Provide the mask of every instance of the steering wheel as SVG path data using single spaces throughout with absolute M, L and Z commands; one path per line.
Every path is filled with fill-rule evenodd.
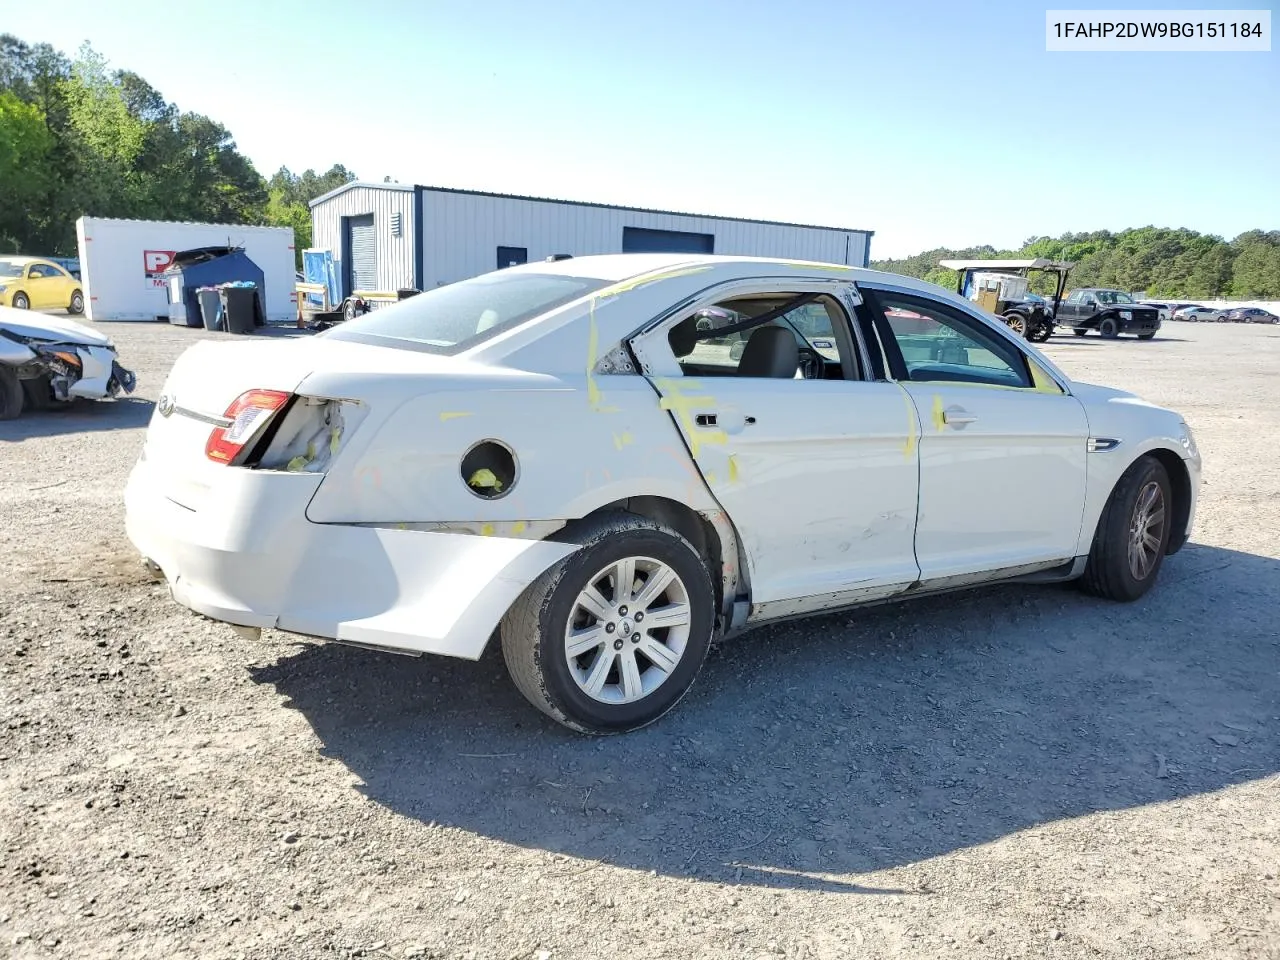
M 798 348 L 800 356 L 799 369 L 804 379 L 824 379 L 826 361 L 814 348 L 801 344 Z

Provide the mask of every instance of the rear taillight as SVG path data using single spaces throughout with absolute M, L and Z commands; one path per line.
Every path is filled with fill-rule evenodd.
M 290 399 L 290 394 L 278 391 L 255 389 L 243 393 L 226 410 L 224 416 L 232 421 L 230 425 L 213 429 L 206 444 L 206 454 L 209 459 L 222 463 L 232 463 L 248 442 L 257 437 L 273 416 Z

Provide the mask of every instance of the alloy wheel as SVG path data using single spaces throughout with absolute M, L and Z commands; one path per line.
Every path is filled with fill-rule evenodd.
M 565 631 L 565 653 L 571 676 L 582 691 L 597 701 L 613 704 L 630 704 L 653 693 L 677 668 L 688 644 L 692 612 L 688 590 L 676 571 L 663 562 L 647 557 L 626 557 L 597 572 L 575 599 Z
M 1157 564 L 1160 552 L 1164 547 L 1166 516 L 1165 495 L 1160 484 L 1152 479 L 1143 487 L 1136 499 L 1130 526 L 1128 549 L 1128 559 L 1130 571 L 1135 580 L 1142 581 L 1146 579 Z

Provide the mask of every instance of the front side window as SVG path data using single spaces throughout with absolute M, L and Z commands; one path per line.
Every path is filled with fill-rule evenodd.
M 1066 302 L 1076 304 L 1083 302 L 1084 298 L 1084 292 L 1080 290 L 1075 290 L 1069 296 Z
M 1136 302 L 1129 296 L 1123 292 L 1106 290 L 1101 290 L 1096 292 L 1096 297 L 1100 303 L 1109 305 L 1116 304 L 1132 304 Z
M 354 319 L 320 335 L 331 338 L 443 354 L 456 354 L 515 326 L 603 288 L 607 283 L 600 279 L 504 270 L 435 288 Z
M 953 308 L 919 297 L 876 291 L 874 297 L 901 355 L 907 378 L 914 382 L 952 382 L 982 384 L 1016 388 L 1033 386 L 1027 365 L 1019 350 L 995 332 L 988 330 L 978 321 Z
M 31 278 L 42 278 L 55 276 L 54 270 L 48 266 L 40 264 L 34 264 L 29 268 L 28 275 Z

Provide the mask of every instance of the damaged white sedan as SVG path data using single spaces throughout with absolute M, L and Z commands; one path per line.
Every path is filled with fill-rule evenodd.
M 69 404 L 77 398 L 98 399 L 115 398 L 120 392 L 131 393 L 135 386 L 135 375 L 120 365 L 115 347 L 110 338 L 82 323 L 0 305 L 0 420 L 15 419 L 26 409 L 47 409 Z
M 212 618 L 405 653 L 477 658 L 497 635 L 515 685 L 536 707 L 576 730 L 616 733 L 661 717 L 691 687 L 711 641 L 766 622 L 999 580 L 1078 581 L 1093 595 L 1132 601 L 1150 589 L 1164 559 L 1187 541 L 1195 510 L 1201 465 L 1190 429 L 1178 415 L 1121 392 L 1074 382 L 1029 344 L 966 301 L 926 282 L 834 265 L 719 257 L 627 255 L 579 258 L 515 267 L 426 292 L 308 339 L 266 343 L 200 343 L 180 357 L 165 385 L 126 493 L 128 535 L 179 602 Z

